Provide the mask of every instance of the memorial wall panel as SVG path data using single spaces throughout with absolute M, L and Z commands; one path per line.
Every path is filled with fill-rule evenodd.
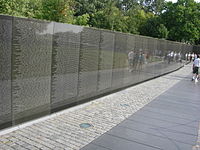
M 78 78 L 79 62 L 80 40 L 80 34 L 83 28 L 78 26 L 71 25 L 58 23 L 54 23 L 53 45 L 52 67 L 52 71 L 51 98 L 52 107 L 58 107 L 55 105 L 63 105 L 68 104 L 73 102 L 69 99 L 77 96 L 78 91 Z
M 0 129 L 6 126 L 10 126 L 12 121 L 11 106 L 11 50 L 12 30 L 12 17 L 6 16 L 1 16 L 0 14 Z
M 135 36 L 130 34 L 128 34 L 127 37 L 127 47 L 126 51 L 127 53 L 131 51 L 134 51 L 135 49 L 135 44 L 136 46 L 135 40 Z
M 180 66 L 181 66 L 185 63 L 185 59 L 184 61 L 185 57 L 184 59 L 185 54 L 183 50 L 182 52 L 182 48 L 181 44 L 178 43 L 178 52 L 180 57 L 179 61 L 180 59 Z
M 160 74 L 160 52 L 161 44 L 160 39 L 157 39 L 156 42 L 156 46 L 154 50 L 154 72 L 155 76 L 159 76 Z
M 155 73 L 157 72 L 156 69 L 156 52 L 158 43 L 157 39 L 153 39 L 152 50 L 153 59 L 152 60 L 152 64 L 154 68 L 153 71 L 154 75 L 152 76 L 154 76 L 158 75 Z
M 135 39 L 136 43 L 135 47 L 136 63 L 136 69 L 139 75 L 138 82 L 139 82 L 143 81 L 144 75 L 144 70 L 142 70 L 143 68 L 143 50 L 144 52 L 143 47 L 143 37 L 139 36 L 140 35 L 135 35 Z
M 165 40 L 163 40 L 163 48 L 162 46 L 163 59 L 162 72 L 160 73 L 166 73 L 166 69 L 168 65 L 168 56 L 167 45 L 167 41 Z
M 114 48 L 114 44 L 115 34 L 111 32 L 101 31 L 100 45 L 99 56 L 99 65 L 98 82 L 98 91 L 104 90 L 110 88 L 111 88 L 112 80 L 112 70 L 113 62 Z
M 173 42 L 174 52 L 174 65 L 175 63 L 174 67 L 176 68 L 179 67 L 179 63 L 180 64 L 178 60 L 179 60 L 178 50 L 179 52 L 177 42 Z
M 113 61 L 113 65 L 112 82 L 112 87 L 116 88 L 121 87 L 123 86 L 124 82 L 124 72 L 127 71 L 126 65 L 127 61 L 127 53 L 126 55 L 127 47 L 127 35 L 122 33 L 115 33 L 115 47 Z
M 161 75 L 163 71 L 164 65 L 164 61 L 163 63 L 164 58 L 163 60 L 164 52 L 165 51 L 161 49 L 164 49 L 164 40 L 159 39 L 158 42 L 157 50 L 156 61 L 156 73 L 157 75 Z
M 148 72 L 147 70 L 148 74 L 149 79 L 150 78 L 154 77 L 154 71 L 155 67 L 154 60 L 154 39 L 150 37 L 147 39 L 147 47 L 148 51 L 146 53 L 146 61 L 147 65 L 146 63 L 146 68 L 148 68 Z
M 153 58 L 154 54 L 154 39 L 153 38 L 149 38 L 148 43 L 148 55 L 149 53 L 148 57 L 149 55 L 148 62 L 149 63 L 153 63 L 153 60 L 154 56 Z
M 124 73 L 124 84 L 128 85 L 133 84 L 137 82 L 139 78 L 139 73 L 136 68 L 137 66 L 137 60 L 136 55 L 135 44 L 136 46 L 135 40 L 135 36 L 131 35 L 127 35 L 127 48 L 126 52 L 127 56 L 126 67 L 127 68 Z
M 182 43 L 183 47 L 182 45 L 182 52 L 183 50 L 185 54 L 189 52 L 186 51 L 188 50 L 195 52 L 193 53 L 200 54 L 200 46 L 197 45 L 191 46 L 188 45 L 186 49 L 185 47 Z
M 96 29 L 88 28 L 83 28 L 83 30 L 81 33 L 81 42 L 80 51 L 79 78 L 79 96 L 81 96 L 89 94 L 93 94 L 98 91 L 97 90 L 98 74 L 98 69 L 99 51 L 100 35 L 100 31 Z
M 168 72 L 173 68 L 174 60 L 174 53 L 173 42 L 172 41 L 168 41 L 168 66 L 166 68 L 167 73 Z
M 13 106 L 12 110 L 15 123 L 19 123 L 23 119 L 30 119 L 31 116 L 37 115 L 41 113 L 48 114 L 50 110 L 50 98 L 51 76 L 51 67 L 52 47 L 52 43 L 53 23 L 42 21 L 29 19 L 17 18 L 13 18 L 13 36 L 12 69 L 12 98 Z
M 163 57 L 164 65 L 163 64 L 162 71 L 163 69 L 162 73 L 166 73 L 166 69 L 165 69 L 168 65 L 168 57 L 167 59 L 168 55 L 167 44 L 167 42 L 165 39 L 163 44 L 164 44 L 163 50 L 162 48 L 163 53 Z
M 151 74 L 151 66 L 148 65 L 147 62 L 148 46 L 148 38 L 146 37 L 140 37 L 142 38 L 141 42 L 142 40 L 142 48 L 139 52 L 139 62 L 140 68 L 139 66 L 140 72 L 140 80 L 146 80 L 151 77 L 150 74 L 151 76 L 150 72 Z
M 139 62 L 140 62 L 139 58 L 141 53 L 140 53 L 142 50 L 142 39 L 139 35 L 135 35 L 135 48 L 136 62 L 136 69 L 139 73 L 140 69 L 140 65 Z

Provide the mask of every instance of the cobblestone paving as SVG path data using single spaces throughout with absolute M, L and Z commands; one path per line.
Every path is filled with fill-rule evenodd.
M 177 83 L 183 78 L 180 77 L 185 77 L 189 75 L 191 71 L 191 66 L 186 66 L 186 67 L 165 76 L 154 79 L 113 94 L 97 99 L 85 106 L 70 112 L 62 113 L 59 115 L 46 120 L 17 130 L 0 136 L 0 146 L 1 150 L 43 150 L 77 150 L 83 147 L 104 133 L 109 130 L 140 109 L 161 94 Z M 93 126 L 85 129 L 80 127 L 80 123 L 89 123 Z

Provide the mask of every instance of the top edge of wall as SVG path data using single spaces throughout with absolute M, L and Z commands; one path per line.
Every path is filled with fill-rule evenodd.
M 13 17 L 14 16 L 10 16 L 5 14 L 0 14 L 0 18 L 3 19 L 10 19 L 10 21 Z
M 45 20 L 32 18 L 25 17 L 19 16 L 21 17 L 17 16 L 13 16 L 5 14 L 0 14 L 0 18 L 9 18 L 7 19 L 12 18 L 10 19 L 15 18 L 17 18 L 23 20 L 33 21 L 42 22 L 51 23 L 52 21 Z

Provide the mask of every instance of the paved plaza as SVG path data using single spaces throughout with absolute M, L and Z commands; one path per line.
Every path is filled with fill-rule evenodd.
M 51 115 L 16 127 L 0 131 L 0 150 L 80 150 L 78 149 L 87 150 L 155 150 L 159 149 L 164 150 L 199 150 L 200 138 L 198 135 L 199 131 L 200 113 L 200 83 L 195 84 L 195 83 L 191 81 L 191 65 L 186 65 L 186 66 L 174 72 L 158 78 L 145 82 L 115 93 L 99 98 L 95 100 Z

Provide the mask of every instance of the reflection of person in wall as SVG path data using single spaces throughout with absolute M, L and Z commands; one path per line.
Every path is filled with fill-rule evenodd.
M 169 65 L 171 61 L 171 53 L 170 51 L 167 55 L 168 63 Z
M 191 60 L 194 61 L 195 59 L 195 54 L 193 52 L 191 56 L 192 57 Z
M 150 55 L 147 51 L 146 56 L 146 64 L 149 63 L 150 57 Z
M 188 54 L 186 52 L 185 56 L 185 60 L 188 61 Z
M 140 48 L 138 59 L 138 69 L 141 70 L 144 63 L 144 55 L 141 49 Z
M 174 55 L 175 62 L 178 62 L 179 61 L 179 57 L 178 53 L 175 52 Z
M 168 59 L 168 53 L 165 52 L 164 57 L 164 58 L 165 63 Z
M 182 55 L 180 51 L 178 54 L 178 62 L 182 63 Z
M 170 60 L 172 61 L 176 60 L 175 59 L 173 50 L 170 54 Z
M 149 63 L 147 62 L 148 58 L 148 54 L 147 53 L 143 53 L 144 59 L 144 64 L 145 64 Z
M 133 71 L 133 67 L 134 63 L 133 65 L 134 61 L 134 53 L 132 49 L 128 54 L 128 58 L 129 68 L 129 72 L 132 72 Z
M 192 54 L 190 52 L 188 56 L 189 58 L 190 63 L 192 60 Z

